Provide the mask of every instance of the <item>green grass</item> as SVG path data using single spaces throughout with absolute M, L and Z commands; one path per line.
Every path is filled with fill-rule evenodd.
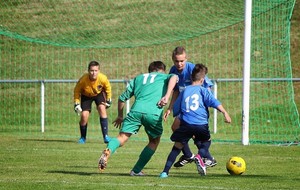
M 208 170 L 207 176 L 202 177 L 197 174 L 195 166 L 191 164 L 181 169 L 171 169 L 169 179 L 159 179 L 158 175 L 162 171 L 168 154 L 172 146 L 168 139 L 170 132 L 166 129 L 163 139 L 156 153 L 143 171 L 148 175 L 144 177 L 130 177 L 128 174 L 146 143 L 145 136 L 142 132 L 133 138 L 122 148 L 118 149 L 116 153 L 110 158 L 107 170 L 103 173 L 99 173 L 97 169 L 97 163 L 100 152 L 106 147 L 103 143 L 95 138 L 89 140 L 87 144 L 81 146 L 76 143 L 78 132 L 77 122 L 78 118 L 73 115 L 72 93 L 68 93 L 67 99 L 63 109 L 57 113 L 57 105 L 61 105 L 61 100 L 49 99 L 52 113 L 46 112 L 46 122 L 52 126 L 46 126 L 46 134 L 40 136 L 39 115 L 33 105 L 39 105 L 38 99 L 31 98 L 39 95 L 39 88 L 33 90 L 32 85 L 22 84 L 22 86 L 17 85 L 11 90 L 10 86 L 2 85 L 3 97 L 10 93 L 9 100 L 2 102 L 5 108 L 0 117 L 3 122 L 0 128 L 4 129 L 1 133 L 0 161 L 1 165 L 0 180 L 0 190 L 21 189 L 102 189 L 120 189 L 124 190 L 131 189 L 217 189 L 247 189 L 251 190 L 262 189 L 300 189 L 300 146 L 280 146 L 258 145 L 243 146 L 239 144 L 213 143 L 211 151 L 218 161 L 218 165 Z M 75 78 L 81 75 L 86 68 L 85 60 L 105 55 L 106 49 L 100 53 L 92 51 L 81 57 L 75 55 L 73 59 L 69 62 L 65 60 L 68 55 L 80 54 L 81 50 L 65 49 L 64 54 L 60 54 L 56 48 L 33 46 L 31 52 L 39 53 L 43 52 L 41 58 L 37 59 L 34 55 L 23 54 L 28 47 L 27 43 L 21 42 L 15 50 L 26 58 L 10 57 L 10 48 L 1 49 L 3 63 L 11 63 L 8 65 L 2 64 L 2 77 L 10 78 L 15 77 L 36 78 L 52 76 L 49 78 Z M 300 1 L 297 0 L 292 18 L 291 39 L 291 58 L 294 78 L 300 78 L 300 53 L 299 49 L 300 23 Z M 240 176 L 230 176 L 225 169 L 225 163 L 230 156 L 241 156 L 246 160 L 247 166 L 246 173 Z M 133 63 L 129 66 L 124 66 L 132 75 L 126 74 L 124 70 L 117 71 L 108 67 L 114 68 L 116 63 L 109 60 L 100 59 L 106 63 L 104 72 L 110 75 L 130 78 L 139 72 L 135 67 L 142 67 L 140 63 Z M 140 60 L 147 60 L 147 57 L 138 51 L 125 50 L 126 53 L 119 58 L 118 63 L 128 59 L 132 56 Z M 35 11 L 22 6 L 17 10 L 10 8 L 2 12 L 10 18 L 24 11 Z M 46 63 L 58 71 L 75 70 L 63 76 L 61 72 L 53 72 L 40 70 L 39 63 Z M 23 97 L 19 101 L 14 91 L 17 87 L 27 88 L 22 94 L 31 94 L 30 98 Z M 294 83 L 296 105 L 300 110 L 300 83 Z M 24 110 L 24 116 L 19 120 L 9 115 L 10 110 Z M 162 48 L 160 57 L 169 61 L 169 48 Z M 98 125 L 96 117 L 94 130 L 89 129 L 89 135 L 95 134 L 99 135 Z M 21 23 L 25 20 L 34 21 L 24 15 L 15 18 Z M 6 47 L 11 41 L 2 37 L 1 46 Z M 150 55 L 157 55 L 156 47 L 148 49 Z M 58 130 L 63 138 L 49 136 Z M 49 54 L 59 55 L 54 61 L 48 59 Z M 62 121 L 71 120 L 71 126 L 62 125 Z M 112 108 L 111 119 L 115 118 L 116 108 Z M 40 16 L 40 22 L 45 21 L 45 27 L 48 23 L 47 19 Z M 65 15 L 59 14 L 59 20 L 65 22 L 70 20 L 61 19 Z M 90 37 L 91 31 L 87 28 L 84 34 Z M 55 85 L 48 84 L 47 88 L 57 89 Z M 3 19 L 4 23 L 14 24 L 8 19 Z M 113 128 L 109 133 L 116 135 L 117 131 Z M 57 120 L 52 116 L 60 115 L 61 121 Z M 112 57 L 120 56 L 116 50 Z M 231 137 L 232 133 L 225 133 L 226 137 Z M 170 15 L 167 11 L 160 15 Z M 121 84 L 118 89 L 123 89 L 124 84 Z M 229 96 L 233 98 L 232 102 L 238 98 L 234 96 Z M 30 117 L 25 117 L 25 113 L 30 113 Z M 26 31 L 34 36 L 31 32 L 28 27 Z M 114 91 L 115 95 L 120 94 L 120 91 Z M 59 7 L 63 14 L 65 8 Z M 26 107 L 25 101 L 31 106 Z M 123 35 L 129 35 L 121 30 Z M 17 70 L 13 73 L 11 67 Z M 34 76 L 30 74 L 35 73 L 39 76 Z M 192 12 L 184 10 L 186 14 Z M 73 91 L 70 86 L 68 92 Z M 114 20 L 108 17 L 107 21 Z M 12 3 L 15 7 L 17 1 Z M 164 5 L 169 3 L 161 1 Z M 236 138 L 240 139 L 240 133 Z M 29 3 L 35 1 L 25 1 Z M 67 84 L 64 88 L 68 88 Z
M 158 176 L 164 166 L 168 154 L 173 144 L 168 141 L 162 141 L 155 155 L 143 171 L 148 175 L 144 177 L 131 177 L 128 174 L 138 157 L 140 152 L 147 142 L 136 137 L 144 137 L 143 132 L 135 136 L 133 136 L 124 147 L 120 148 L 110 157 L 107 169 L 102 173 L 98 172 L 97 165 L 98 158 L 105 145 L 97 140 L 91 140 L 83 145 L 76 144 L 76 139 L 69 140 L 63 139 L 41 138 L 23 138 L 19 136 L 13 136 L 9 134 L 2 135 L 1 139 L 0 156 L 1 167 L 0 178 L 0 189 L 6 190 L 15 189 L 21 190 L 26 189 L 97 189 L 113 190 L 120 189 L 124 190 L 139 189 L 232 189 L 289 189 L 293 190 L 299 188 L 300 184 L 300 153 L 299 146 L 273 146 L 259 145 L 243 146 L 239 144 L 227 144 L 213 143 L 211 147 L 211 153 L 216 157 L 218 164 L 216 167 L 208 169 L 207 176 L 200 176 L 197 172 L 194 164 L 190 164 L 180 169 L 171 168 L 169 178 L 161 179 Z M 247 170 L 242 176 L 230 176 L 227 172 L 225 166 L 227 159 L 232 156 L 240 156 L 244 158 L 247 164 Z M 195 153 L 195 146 L 191 146 Z

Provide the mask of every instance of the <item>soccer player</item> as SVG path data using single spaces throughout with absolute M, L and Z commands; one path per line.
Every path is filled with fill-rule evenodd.
M 123 93 L 119 96 L 118 105 L 118 115 L 114 122 L 115 127 L 120 128 L 119 134 L 116 138 L 112 138 L 110 142 L 108 143 L 106 148 L 102 153 L 99 159 L 98 166 L 99 170 L 102 171 L 107 167 L 107 162 L 109 158 L 117 149 L 125 144 L 132 134 L 136 134 L 143 124 L 146 133 L 147 133 L 149 141 L 148 143 L 140 154 L 139 158 L 130 173 L 131 176 L 141 176 L 145 175 L 142 170 L 147 163 L 148 163 L 158 147 L 163 130 L 162 122 L 163 106 L 166 105 L 174 87 L 178 80 L 178 76 L 171 74 L 165 74 L 166 65 L 160 61 L 155 61 L 149 64 L 148 71 L 150 73 L 141 74 L 137 76 L 132 80 L 131 80 L 129 85 Z M 123 119 L 123 109 L 125 104 L 124 102 L 133 96 L 135 97 L 135 101 L 125 119 Z
M 192 79 L 192 85 L 186 87 L 179 95 L 174 104 L 173 109 L 173 116 L 177 116 L 180 120 L 180 127 L 174 131 L 170 138 L 174 143 L 173 147 L 168 157 L 163 171 L 160 175 L 161 178 L 165 178 L 168 177 L 169 171 L 176 158 L 179 154 L 184 146 L 194 135 L 194 140 L 196 145 L 198 149 L 198 153 L 195 157 L 195 162 L 197 166 L 198 173 L 202 175 L 206 175 L 206 167 L 200 155 L 201 151 L 199 145 L 198 147 L 198 142 L 204 142 L 210 140 L 210 133 L 208 123 L 208 107 L 212 107 L 223 113 L 226 122 L 231 124 L 231 118 L 227 112 L 221 104 L 212 94 L 207 88 L 202 87 L 205 77 L 205 67 L 201 64 L 196 64 L 192 72 L 191 81 Z M 192 156 L 191 152 L 190 154 L 186 156 Z
M 107 110 L 105 110 L 111 106 L 111 97 L 112 95 L 111 86 L 107 76 L 100 72 L 100 64 L 96 61 L 91 61 L 88 66 L 88 73 L 85 73 L 79 80 L 76 85 L 74 89 L 74 109 L 77 114 L 81 116 L 79 124 L 81 137 L 78 141 L 79 144 L 84 144 L 86 141 L 88 123 L 88 119 L 91 112 L 91 108 L 92 102 L 95 102 L 98 113 L 100 117 L 99 120 L 102 132 L 104 143 L 108 143 L 110 139 L 108 135 L 108 123 Z
M 187 56 L 185 48 L 180 45 L 173 50 L 172 55 L 172 59 L 174 64 L 171 68 L 169 73 L 173 73 L 179 76 L 179 81 L 174 89 L 171 101 L 169 107 L 166 111 L 164 115 L 164 121 L 168 117 L 171 112 L 173 105 L 179 94 L 183 90 L 188 86 L 191 85 L 191 77 L 192 71 L 195 66 L 193 63 L 187 61 Z M 209 151 L 210 143 L 211 145 L 211 140 L 201 143 L 200 141 L 198 145 L 196 145 L 201 147 L 201 155 L 204 161 L 207 166 L 212 167 L 217 164 L 216 160 L 212 157 Z M 191 157 L 187 157 L 191 152 L 191 151 L 187 142 L 182 149 L 183 153 L 178 162 L 174 163 L 174 167 L 181 167 L 188 163 L 193 162 L 193 153 Z M 210 93 L 213 86 L 213 84 L 206 74 L 202 86 L 208 89 Z M 172 125 L 172 131 L 174 131 L 179 127 L 180 121 L 176 116 Z M 204 66 L 206 70 L 207 75 L 207 68 L 208 67 Z

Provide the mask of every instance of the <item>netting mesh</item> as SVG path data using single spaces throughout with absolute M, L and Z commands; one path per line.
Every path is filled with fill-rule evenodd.
M 131 79 L 138 74 L 147 71 L 148 64 L 154 60 L 163 60 L 169 69 L 172 64 L 171 53 L 176 46 L 181 45 L 187 49 L 189 61 L 208 65 L 208 76 L 218 82 L 218 98 L 223 104 L 232 116 L 233 122 L 231 127 L 225 125 L 222 116 L 218 115 L 218 132 L 212 136 L 215 140 L 226 141 L 240 141 L 241 136 L 242 84 L 242 80 L 230 81 L 230 79 L 243 79 L 244 0 L 212 1 L 205 0 L 167 1 L 144 1 L 138 0 L 94 1 L 87 0 L 69 1 L 50 0 L 46 1 L 34 0 L 0 1 L 0 16 L 1 20 L 0 31 L 0 80 L 37 80 L 39 83 L 12 83 L 0 82 L 0 96 L 4 98 L 6 110 L 0 110 L 0 131 L 30 132 L 30 134 L 40 135 L 41 99 L 40 80 L 61 80 L 61 82 L 50 82 L 45 84 L 45 119 L 46 131 L 43 135 L 56 136 L 78 136 L 78 119 L 73 112 L 73 89 L 75 84 L 63 80 L 78 79 L 87 69 L 87 65 L 90 60 L 98 60 L 101 64 L 101 71 L 111 79 Z M 293 99 L 292 74 L 289 51 L 290 20 L 295 0 L 253 0 L 252 23 L 250 121 L 250 142 L 255 143 L 293 142 L 299 140 L 300 125 L 298 112 Z M 113 83 L 113 105 L 109 112 L 109 119 L 114 120 L 118 95 L 125 89 L 124 83 Z M 93 110 L 90 122 L 89 137 L 101 137 L 96 110 Z M 167 140 L 171 132 L 169 127 L 165 127 L 164 136 Z M 117 133 L 116 129 L 111 129 L 111 133 Z M 170 126 L 171 118 L 165 125 Z M 278 78 L 286 79 L 279 82 Z

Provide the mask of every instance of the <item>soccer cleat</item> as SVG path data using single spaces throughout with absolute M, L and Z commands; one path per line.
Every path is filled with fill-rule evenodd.
M 205 176 L 206 174 L 206 167 L 200 155 L 198 153 L 195 157 L 195 163 L 197 167 L 198 172 L 201 176 Z
M 182 167 L 188 163 L 190 163 L 194 161 L 194 156 L 193 154 L 191 158 L 186 158 L 183 154 L 179 159 L 174 165 L 174 167 Z
M 145 176 L 145 174 L 141 171 L 138 173 L 136 173 L 132 170 L 131 169 L 130 176 Z
M 104 149 L 99 159 L 98 165 L 98 169 L 101 171 L 104 171 L 107 166 L 107 162 L 110 155 L 110 151 L 109 149 L 105 149 L 105 151 Z
M 204 158 L 202 159 L 206 167 L 213 167 L 217 165 L 217 161 L 213 158 L 213 160 L 211 160 L 207 158 Z
M 78 144 L 85 144 L 86 140 L 84 137 L 82 137 L 78 140 Z
M 106 144 L 109 143 L 109 142 L 111 139 L 107 134 L 104 139 L 104 143 Z
M 169 175 L 165 172 L 163 172 L 158 176 L 161 178 L 167 178 L 168 176 Z

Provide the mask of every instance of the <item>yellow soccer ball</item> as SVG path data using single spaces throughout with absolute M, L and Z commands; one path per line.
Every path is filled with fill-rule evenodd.
M 232 157 L 227 161 L 226 166 L 226 168 L 228 172 L 232 175 L 240 175 L 244 173 L 246 169 L 246 163 L 244 159 L 240 157 Z

